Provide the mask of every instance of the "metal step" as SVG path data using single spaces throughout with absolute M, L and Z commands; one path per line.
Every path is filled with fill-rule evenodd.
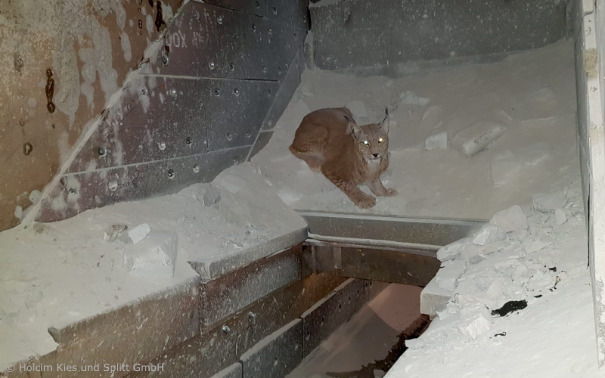
M 308 225 L 309 238 L 320 241 L 391 248 L 408 248 L 434 250 L 460 239 L 481 227 L 487 220 L 476 220 L 441 218 L 410 218 L 382 215 L 372 215 L 308 211 L 296 211 L 304 218 Z
M 312 270 L 316 273 L 339 270 L 343 276 L 386 282 L 400 283 L 424 287 L 435 275 L 441 264 L 436 255 L 437 250 L 443 246 L 465 237 L 482 226 L 486 221 L 479 220 L 408 218 L 386 216 L 300 211 L 299 213 L 308 223 L 308 238 L 305 242 L 305 253 L 303 254 Z

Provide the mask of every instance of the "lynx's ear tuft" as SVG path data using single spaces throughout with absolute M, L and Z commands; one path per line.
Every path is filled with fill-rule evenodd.
M 385 107 L 385 117 L 381 123 L 380 126 L 383 131 L 388 134 L 389 130 L 389 122 L 390 118 L 388 110 L 388 106 L 386 109 Z

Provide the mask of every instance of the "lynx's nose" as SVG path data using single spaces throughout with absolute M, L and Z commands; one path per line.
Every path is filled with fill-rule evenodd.
M 372 154 L 374 158 L 378 158 L 379 156 L 379 154 L 378 153 L 374 153 Z

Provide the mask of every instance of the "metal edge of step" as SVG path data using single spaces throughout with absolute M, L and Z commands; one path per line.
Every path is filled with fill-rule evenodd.
M 381 248 L 395 250 L 404 250 L 421 254 L 425 251 L 428 253 L 467 236 L 478 229 L 488 221 L 479 219 L 434 218 L 403 217 L 388 215 L 358 214 L 315 211 L 297 210 L 298 214 L 308 223 L 308 239 L 322 242 Z

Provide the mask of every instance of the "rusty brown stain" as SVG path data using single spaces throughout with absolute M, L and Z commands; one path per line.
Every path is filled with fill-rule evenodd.
M 13 61 L 15 70 L 20 74 L 22 74 L 22 71 L 24 66 L 24 62 L 22 57 L 19 53 L 15 53 L 13 57 Z
M 54 113 L 55 109 L 55 104 L 53 103 L 54 89 L 54 84 L 53 73 L 52 69 L 48 68 L 46 71 L 47 81 L 45 89 L 45 92 L 47 100 L 47 108 L 49 112 L 50 113 Z
M 28 142 L 24 144 L 23 151 L 24 155 L 29 156 L 31 153 L 33 149 L 33 147 L 31 143 Z
M 156 21 L 155 19 L 156 30 L 159 32 L 163 24 L 164 26 L 165 24 L 162 14 L 162 9 L 161 2 L 162 1 L 158 0 L 156 4 L 156 10 L 157 8 L 156 15 Z

